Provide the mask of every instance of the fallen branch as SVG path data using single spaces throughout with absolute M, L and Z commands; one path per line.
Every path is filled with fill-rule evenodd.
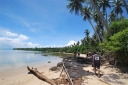
M 48 83 L 52 85 L 56 85 L 53 80 L 50 79 L 40 73 L 37 69 L 38 68 L 34 68 L 30 69 L 27 65 L 27 69 L 33 74 L 40 79 L 47 82 Z

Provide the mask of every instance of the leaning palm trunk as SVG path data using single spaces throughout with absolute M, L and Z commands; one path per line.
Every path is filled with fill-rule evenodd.
M 122 0 L 126 9 L 126 10 L 128 14 L 128 6 L 125 1 L 126 0 Z
M 99 36 L 97 32 L 91 22 L 89 18 L 86 16 L 93 29 L 96 34 L 96 35 L 98 39 L 99 43 L 101 43 L 100 37 Z
M 90 0 L 92 4 L 96 9 L 101 18 L 99 18 L 103 20 L 100 20 L 104 22 L 103 23 L 105 26 L 108 32 L 108 35 L 111 36 L 111 33 L 108 27 L 107 21 L 106 21 L 100 11 L 95 4 L 93 0 Z
M 123 17 L 121 11 L 120 14 L 121 20 Z

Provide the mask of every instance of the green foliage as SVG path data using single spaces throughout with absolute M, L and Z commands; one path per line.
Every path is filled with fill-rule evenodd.
M 120 20 L 112 22 L 109 28 L 110 28 L 112 35 L 118 32 L 123 30 L 128 27 L 128 19 L 121 19 L 123 20 L 118 21 Z
M 100 44 L 101 47 L 102 45 L 102 49 L 103 47 L 106 51 L 110 52 L 108 51 L 113 51 L 115 54 L 117 60 L 121 62 L 120 63 L 127 65 L 128 65 L 128 27 L 123 30 L 119 32 L 114 34 L 114 35 L 110 37 L 110 40 Z M 125 63 L 124 61 L 125 59 Z
M 109 52 L 113 52 L 115 59 L 123 65 L 127 65 L 128 67 L 128 19 L 121 19 L 123 20 L 118 21 L 120 20 L 112 22 L 109 27 L 110 27 L 111 33 L 112 31 L 112 36 L 110 37 L 107 36 L 107 32 L 105 36 L 105 40 L 102 44 L 101 42 L 100 45 L 103 49 L 104 51 Z
M 110 41 L 106 41 L 106 42 L 100 44 L 100 46 L 105 46 L 103 47 L 110 51 L 111 50 L 116 51 L 120 51 L 118 50 L 124 49 L 128 50 L 128 28 L 125 29 L 117 33 L 110 37 Z
M 115 51 L 122 50 L 123 49 L 127 51 L 128 51 L 128 28 L 124 29 L 124 30 L 119 32 L 115 34 L 113 35 L 115 36 L 110 37 L 110 40 L 112 41 L 111 45 L 112 43 L 114 47 L 116 47 Z

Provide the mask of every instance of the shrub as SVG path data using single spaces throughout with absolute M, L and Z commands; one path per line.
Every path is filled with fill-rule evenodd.
M 125 29 L 117 33 L 116 33 L 112 36 L 111 36 L 109 41 L 105 41 L 105 42 L 100 44 L 100 46 L 101 46 L 107 51 L 113 51 L 115 53 L 116 59 L 117 60 L 121 62 L 123 64 L 128 65 L 128 28 L 125 28 Z
M 123 20 L 112 22 L 111 25 L 109 27 L 111 31 L 112 35 L 123 30 L 128 27 L 128 19 L 121 19 Z

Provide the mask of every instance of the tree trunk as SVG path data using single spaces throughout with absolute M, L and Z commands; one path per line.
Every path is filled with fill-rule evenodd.
M 104 18 L 102 14 L 95 4 L 93 0 L 90 0 L 92 4 L 96 9 L 101 18 L 100 18 L 102 22 L 103 20 L 103 23 L 105 26 L 108 32 L 108 35 L 111 36 L 111 33 L 108 27 L 108 23 L 107 22 Z
M 96 35 L 98 39 L 99 43 L 101 43 L 100 37 L 99 36 L 97 32 L 91 22 L 89 18 L 86 16 L 93 29 L 96 34 Z
M 120 14 L 121 20 L 123 17 L 121 11 Z
M 52 85 L 57 85 L 53 82 L 54 81 L 50 79 L 43 75 L 38 71 L 37 72 L 37 68 L 34 68 L 30 69 L 27 65 L 27 69 L 33 74 L 40 79 L 47 82 L 48 83 Z

